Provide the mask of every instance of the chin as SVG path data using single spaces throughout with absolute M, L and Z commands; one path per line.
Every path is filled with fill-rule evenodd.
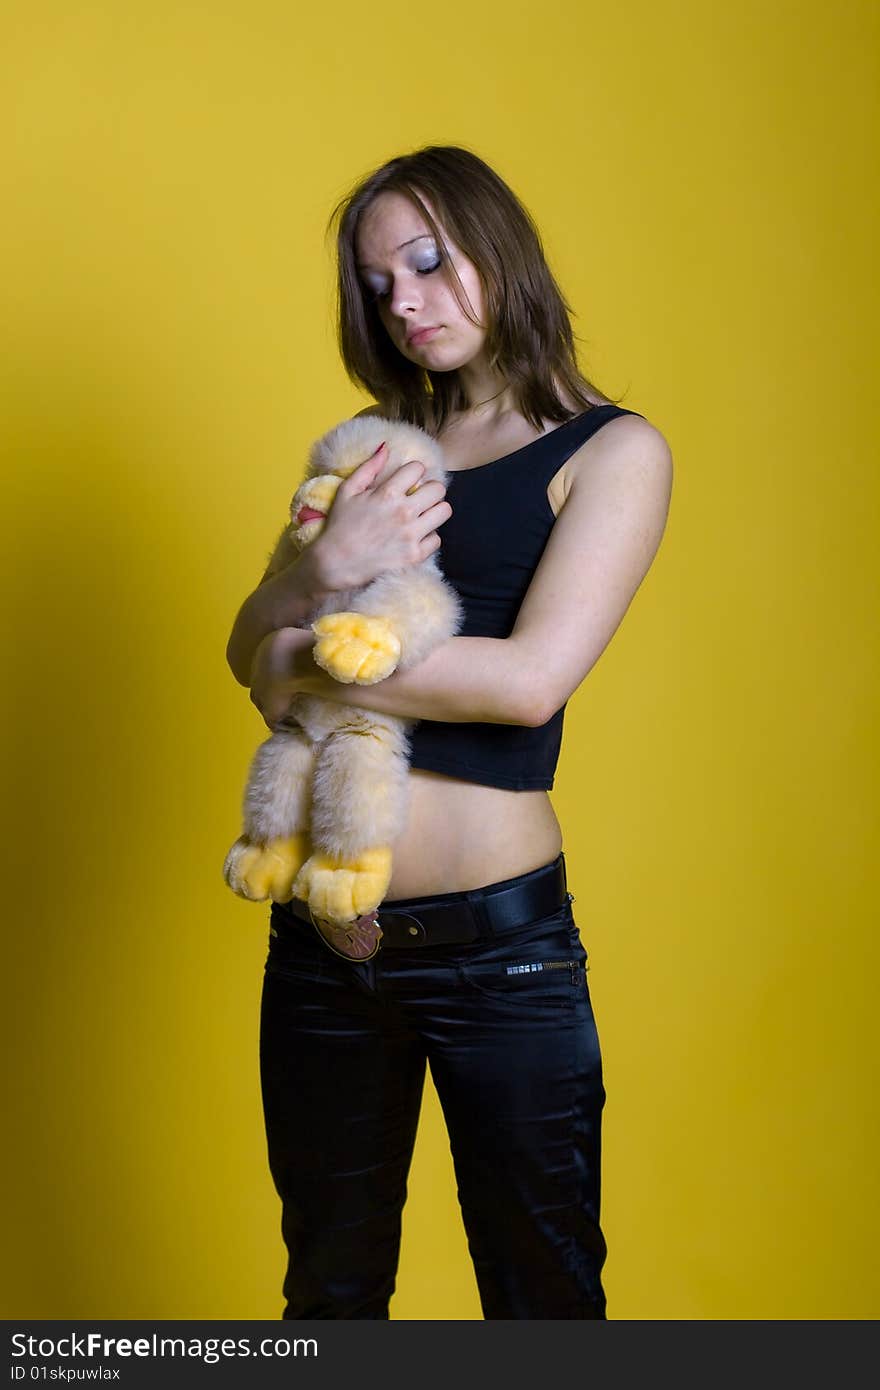
M 432 371 L 457 371 L 461 367 L 466 367 L 479 356 L 485 346 L 485 335 L 480 335 L 471 342 L 461 336 L 456 340 L 455 336 L 443 333 L 443 343 L 436 338 L 420 347 L 406 350 L 419 367 L 430 367 Z
M 406 354 L 409 359 L 425 369 L 437 372 L 450 372 L 455 371 L 466 365 L 474 359 L 480 349 L 475 349 L 470 352 L 460 349 L 456 350 L 448 346 L 443 347 L 439 345 L 432 352 L 433 344 L 428 342 L 423 350 L 419 350 L 417 356 L 410 351 Z

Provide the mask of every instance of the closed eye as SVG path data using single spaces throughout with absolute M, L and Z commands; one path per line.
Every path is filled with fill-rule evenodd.
M 417 267 L 415 271 L 416 275 L 425 276 L 430 275 L 440 268 L 442 261 L 438 258 L 435 262 L 427 266 Z M 387 299 L 391 292 L 390 287 L 382 290 L 374 290 L 372 294 L 373 301 L 379 301 Z

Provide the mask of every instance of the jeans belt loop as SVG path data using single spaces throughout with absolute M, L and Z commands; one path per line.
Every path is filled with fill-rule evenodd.
M 480 935 L 482 937 L 489 940 L 494 940 L 496 935 L 487 911 L 483 890 L 469 890 L 466 895 L 466 900 L 475 917 Z

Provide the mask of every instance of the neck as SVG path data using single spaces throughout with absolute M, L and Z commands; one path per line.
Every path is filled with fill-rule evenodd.
M 481 418 L 495 418 L 517 408 L 513 390 L 504 377 L 478 358 L 460 368 L 458 373 L 465 397 L 464 413 L 477 415 Z

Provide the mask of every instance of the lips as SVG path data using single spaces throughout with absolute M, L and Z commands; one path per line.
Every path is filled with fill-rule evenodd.
M 408 346 L 415 346 L 427 341 L 435 334 L 439 331 L 441 326 L 430 326 L 415 331 L 407 335 L 406 341 Z
M 299 510 L 296 517 L 297 524 L 302 525 L 309 521 L 317 519 L 325 519 L 326 513 L 304 505 Z

